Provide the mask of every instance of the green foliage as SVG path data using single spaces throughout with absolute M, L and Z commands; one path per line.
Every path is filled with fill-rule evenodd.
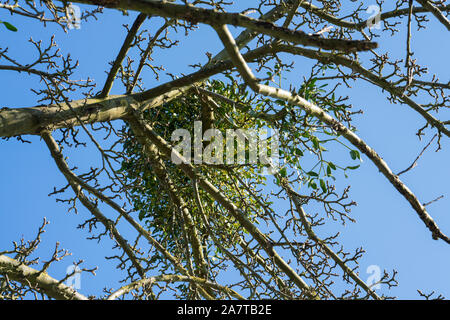
M 1 23 L 9 30 L 15 32 L 19 31 L 18 30 L 17 28 L 8 22 L 4 21 L 0 21 L 0 23 Z
M 125 175 L 130 186 L 129 192 L 133 198 L 134 210 L 139 213 L 139 219 L 145 222 L 146 226 L 159 236 L 161 241 L 167 242 L 171 248 L 175 249 L 177 243 L 183 242 L 182 227 L 183 222 L 178 218 L 178 208 L 174 207 L 163 185 L 156 177 L 151 166 L 144 155 L 142 147 L 137 141 L 129 127 L 124 126 L 123 133 L 125 137 L 124 149 L 127 159 L 122 164 L 121 170 Z M 196 94 L 192 93 L 169 102 L 158 108 L 145 111 L 144 116 L 156 132 L 167 141 L 171 142 L 171 134 L 177 129 L 185 129 L 190 131 L 193 137 L 193 122 L 200 120 L 201 103 Z M 200 190 L 201 200 L 211 222 L 217 229 L 217 235 L 226 247 L 233 243 L 233 236 L 240 227 L 236 222 L 221 214 L 222 208 Z M 197 225 L 203 225 L 199 211 L 194 200 L 194 191 L 191 181 L 170 161 L 164 161 L 166 168 L 179 192 L 179 196 L 189 203 L 189 209 Z M 198 166 L 198 171 L 205 176 L 231 200 L 238 205 L 242 202 L 242 196 L 246 194 L 246 190 L 238 195 L 229 184 L 229 179 L 225 171 L 217 170 L 214 166 Z M 233 113 L 233 119 L 237 122 L 246 121 L 245 116 L 235 117 L 236 110 L 232 106 L 225 104 L 220 104 L 220 108 L 215 110 L 218 115 L 214 125 L 223 132 L 227 129 L 233 128 L 227 120 Z M 226 84 L 220 81 L 215 81 L 208 85 L 209 89 L 231 99 L 244 100 L 247 94 L 240 94 L 236 86 Z M 256 178 L 259 184 L 264 182 L 265 177 L 257 174 L 261 168 L 252 168 L 236 169 L 242 179 Z M 253 207 L 260 211 L 260 205 L 254 201 Z M 249 218 L 253 219 L 254 213 L 249 212 Z M 215 254 L 221 254 L 218 250 Z
M 281 185 L 279 178 L 293 180 L 299 188 L 304 187 L 312 193 L 323 193 L 324 197 L 334 190 L 331 183 L 337 170 L 354 170 L 359 166 L 341 167 L 326 158 L 327 150 L 326 145 L 335 142 L 343 144 L 331 130 L 321 125 L 320 121 L 307 115 L 299 108 L 288 105 L 283 101 L 252 96 L 229 77 L 230 82 L 215 80 L 206 84 L 205 88 L 236 103 L 226 103 L 224 99 L 215 99 L 214 116 L 214 127 L 220 130 L 224 136 L 227 129 L 275 129 L 279 132 L 280 146 L 279 153 L 282 166 L 273 183 Z M 158 180 L 140 145 L 129 128 L 125 125 L 122 131 L 125 138 L 124 152 L 127 156 L 120 171 L 126 176 L 135 211 L 140 219 L 158 240 L 179 256 L 184 256 L 181 250 L 187 246 L 183 231 L 184 223 L 180 217 L 179 210 L 172 202 L 165 188 L 164 182 Z M 262 174 L 264 168 L 261 164 L 238 166 L 230 166 L 196 165 L 197 172 L 208 179 L 256 224 L 260 223 L 266 209 L 273 204 L 269 197 L 263 196 L 261 190 L 271 187 L 272 181 Z M 144 116 L 155 132 L 167 141 L 171 143 L 171 135 L 177 129 L 187 129 L 193 135 L 194 122 L 201 119 L 201 101 L 196 90 L 192 90 L 190 93 L 166 103 L 160 107 L 144 111 Z M 195 199 L 192 183 L 180 169 L 170 161 L 165 159 L 164 163 L 170 177 L 177 188 L 178 194 L 186 203 L 202 238 L 206 254 L 213 259 L 224 259 L 224 252 L 206 236 L 208 232 Z M 211 231 L 225 249 L 234 246 L 238 238 L 246 238 L 246 233 L 235 219 L 207 194 L 199 190 L 202 205 L 210 225 Z M 304 84 L 298 91 L 310 100 L 334 111 L 338 114 L 345 113 L 345 107 L 336 107 L 331 99 L 320 97 L 324 90 L 316 85 L 317 81 L 313 79 Z M 269 114 L 275 114 L 284 108 L 285 112 L 283 117 L 272 118 L 263 116 Z M 351 150 L 350 154 L 352 159 L 360 159 L 359 151 Z M 246 181 L 247 187 L 242 187 L 239 181 Z

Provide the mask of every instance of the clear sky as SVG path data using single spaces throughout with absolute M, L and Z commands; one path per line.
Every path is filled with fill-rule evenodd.
M 115 264 L 104 259 L 105 255 L 112 254 L 110 241 L 105 240 L 99 244 L 86 240 L 87 232 L 75 228 L 89 216 L 85 209 L 80 209 L 78 215 L 67 212 L 67 205 L 55 202 L 55 197 L 48 197 L 54 186 L 61 187 L 65 185 L 64 177 L 57 170 L 44 143 L 35 137 L 27 137 L 32 144 L 24 144 L 13 139 L 0 141 L 0 251 L 10 249 L 13 241 L 19 240 L 22 235 L 27 239 L 32 239 L 45 216 L 50 222 L 38 252 L 43 260 L 49 259 L 56 241 L 74 254 L 52 268 L 49 273 L 56 278 L 61 278 L 72 261 L 84 259 L 87 267 L 98 266 L 97 276 L 83 276 L 81 292 L 85 294 L 99 294 L 105 285 L 117 287 L 120 274 L 115 268 Z M 362 246 L 367 251 L 360 263 L 360 275 L 365 281 L 371 275 L 365 272 L 370 265 L 377 265 L 382 269 L 398 271 L 399 286 L 389 291 L 381 287 L 380 292 L 403 298 L 417 298 L 417 289 L 427 292 L 435 291 L 450 298 L 450 246 L 442 241 L 435 241 L 408 203 L 388 182 L 368 159 L 363 158 L 363 164 L 346 179 L 337 181 L 340 186 L 352 185 L 350 197 L 358 203 L 351 213 L 358 222 L 340 230 L 345 249 L 355 249 Z M 125 36 L 124 24 L 132 24 L 136 15 L 125 16 L 115 11 L 108 10 L 96 21 L 82 22 L 81 29 L 64 33 L 55 26 L 44 27 L 38 22 L 0 12 L 0 19 L 13 23 L 19 30 L 16 34 L 0 27 L 0 48 L 9 47 L 9 54 L 24 64 L 30 61 L 37 55 L 28 39 L 41 40 L 48 44 L 53 33 L 63 55 L 69 53 L 81 63 L 76 74 L 79 78 L 91 77 L 102 87 L 110 62 L 115 58 Z M 423 120 L 406 106 L 390 104 L 380 89 L 360 80 L 346 91 L 356 109 L 364 109 L 364 114 L 355 118 L 358 134 L 386 160 L 395 173 L 403 169 L 412 162 L 435 132 L 428 131 L 422 142 L 414 134 L 423 124 Z M 435 153 L 435 143 L 421 159 L 417 167 L 401 177 L 422 202 L 428 202 L 444 194 L 444 198 L 428 207 L 429 212 L 445 233 L 450 234 L 450 199 L 448 183 L 450 179 L 449 159 L 450 155 L 448 139 L 442 138 L 442 151 Z M 206 52 L 216 53 L 222 48 L 217 37 L 210 27 L 202 25 L 185 40 L 183 32 L 176 36 L 185 42 L 179 47 L 153 56 L 173 74 L 187 73 L 193 70 L 187 65 L 207 61 Z M 430 80 L 433 73 L 438 74 L 442 82 L 447 82 L 450 75 L 448 60 L 450 45 L 445 28 L 431 18 L 427 30 L 415 31 L 412 46 L 418 62 L 429 67 L 429 76 L 424 80 Z M 0 71 L 0 107 L 25 107 L 37 105 L 36 96 L 29 89 L 42 87 L 37 77 L 8 71 Z M 399 59 L 404 57 L 405 31 L 394 37 L 380 32 L 380 53 L 386 50 Z M 101 156 L 90 148 L 77 148 L 66 152 L 71 166 L 89 167 L 93 160 L 97 163 Z M 303 57 L 295 57 L 295 71 L 286 75 L 288 82 L 299 84 L 299 79 L 308 74 L 310 62 Z M 145 73 L 146 89 L 158 84 L 151 73 Z M 156 18 L 145 25 L 154 32 L 162 21 Z M 318 230 L 319 234 L 327 236 L 329 230 Z M 120 87 L 115 87 L 112 93 L 121 93 Z M 163 76 L 159 83 L 169 79 Z M 344 156 L 336 153 L 337 160 Z M 443 112 L 439 118 L 446 119 Z M 127 234 L 127 228 L 121 232 Z

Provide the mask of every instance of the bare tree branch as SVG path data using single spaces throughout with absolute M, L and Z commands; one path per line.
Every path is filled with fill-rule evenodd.
M 376 48 L 376 43 L 363 40 L 353 40 L 327 39 L 311 36 L 301 31 L 296 31 L 274 25 L 273 23 L 250 18 L 242 14 L 218 12 L 189 5 L 181 5 L 168 3 L 164 1 L 135 1 L 131 2 L 122 0 L 109 3 L 105 3 L 102 1 L 83 0 L 74 2 L 98 5 L 104 5 L 109 8 L 135 10 L 150 15 L 157 15 L 162 17 L 182 19 L 194 23 L 205 23 L 210 25 L 219 24 L 228 24 L 247 28 L 259 33 L 269 35 L 275 38 L 281 39 L 298 44 L 317 47 L 330 50 L 340 50 L 345 52 L 358 51 L 364 51 Z
M 147 15 L 141 13 L 137 17 L 128 33 L 118 54 L 115 60 L 112 65 L 110 72 L 109 72 L 104 86 L 100 94 L 99 93 L 99 98 L 103 98 L 108 96 L 113 84 L 113 82 L 122 63 L 140 27 L 143 23 L 147 17 Z
M 221 285 L 214 283 L 208 281 L 202 278 L 176 275 L 160 275 L 137 281 L 122 287 L 107 297 L 107 300 L 114 300 L 125 294 L 129 292 L 137 289 L 143 287 L 151 285 L 157 282 L 188 282 L 220 291 L 230 296 L 240 300 L 245 300 L 245 298 L 240 295 L 235 291 L 231 289 Z
M 431 2 L 427 0 L 417 0 L 421 5 L 432 13 L 447 29 L 449 32 L 450 30 L 450 22 L 442 13 L 438 7 L 437 7 Z
M 8 257 L 4 255 L 0 255 L 0 274 L 7 275 L 12 280 L 17 281 L 29 286 L 33 287 L 50 297 L 59 300 L 87 300 L 87 298 L 70 287 L 67 286 L 60 281 L 53 278 L 44 272 L 33 269 L 14 259 Z

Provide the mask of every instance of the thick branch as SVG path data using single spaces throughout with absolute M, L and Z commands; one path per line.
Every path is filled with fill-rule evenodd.
M 99 96 L 102 98 L 108 96 L 113 84 L 114 80 L 131 45 L 140 27 L 147 17 L 147 15 L 141 13 L 137 17 L 128 33 L 118 54 L 115 60 L 112 65 L 111 69 L 109 73 L 104 86 Z
M 114 300 L 123 295 L 133 290 L 135 290 L 141 287 L 152 285 L 157 282 L 187 282 L 198 285 L 203 287 L 207 287 L 221 291 L 226 294 L 240 300 L 245 300 L 245 298 L 240 295 L 235 291 L 227 287 L 214 283 L 213 283 L 201 278 L 176 275 L 160 275 L 137 281 L 122 287 L 108 296 L 107 300 Z
M 136 0 L 134 1 L 122 0 L 107 2 L 100 0 L 78 0 L 73 2 L 105 6 L 111 8 L 139 11 L 148 15 L 157 15 L 162 17 L 173 18 L 189 21 L 194 24 L 201 23 L 212 25 L 217 24 L 227 24 L 247 28 L 259 33 L 268 35 L 278 39 L 282 39 L 297 44 L 318 47 L 323 49 L 332 50 L 338 50 L 346 52 L 355 51 L 364 51 L 376 48 L 378 43 L 361 40 L 326 39 L 309 35 L 302 31 L 291 30 L 287 28 L 277 26 L 271 22 L 250 18 L 242 14 L 220 12 L 209 9 L 200 8 L 190 5 L 181 5 L 169 3 L 162 1 Z
M 31 68 L 29 68 L 22 66 L 16 66 L 4 65 L 0 65 L 0 70 L 6 70 L 15 71 L 20 72 L 18 73 L 25 72 L 30 74 L 34 74 L 43 77 L 51 78 L 56 76 L 55 74 L 51 74 L 46 72 Z
M 49 126 L 53 129 L 64 128 L 79 125 L 77 117 L 82 120 L 85 124 L 115 120 L 123 118 L 126 114 L 129 106 L 133 106 L 142 105 L 142 110 L 159 106 L 163 103 L 177 97 L 190 89 L 192 85 L 202 81 L 214 75 L 233 68 L 233 63 L 228 60 L 215 63 L 208 67 L 198 71 L 140 93 L 136 93 L 127 95 L 111 96 L 101 99 L 84 99 L 71 102 L 71 108 L 52 105 L 27 108 L 4 108 L 0 109 L 0 137 L 8 137 L 29 134 L 39 134 L 42 129 Z M 251 51 L 243 56 L 249 61 L 252 61 L 271 53 L 273 51 L 270 46 L 264 46 Z
M 89 300 L 85 296 L 81 294 L 57 280 L 49 276 L 46 272 L 42 272 L 29 267 L 18 261 L 4 255 L 0 255 L 0 274 L 7 275 L 9 279 L 20 282 L 24 285 L 29 286 L 36 289 L 50 297 L 59 300 Z

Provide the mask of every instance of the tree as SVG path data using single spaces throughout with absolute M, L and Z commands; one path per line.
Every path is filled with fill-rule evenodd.
M 13 19 L 20 16 L 67 28 L 117 9 L 129 17 L 138 13 L 109 69 L 104 83 L 74 78 L 77 66 L 70 56 L 58 54 L 54 37 L 48 46 L 30 39 L 39 54 L 34 62 L 22 63 L 2 48 L 0 69 L 40 78 L 40 88 L 31 88 L 41 105 L 23 108 L 4 107 L 0 111 L 0 136 L 6 140 L 15 137 L 24 143 L 28 134 L 41 137 L 67 185 L 52 192 L 74 210 L 84 207 L 92 217 L 80 225 L 92 232 L 92 238 L 99 241 L 108 236 L 113 240 L 119 269 L 126 270 L 123 288 L 111 288 L 98 298 L 115 298 L 157 299 L 171 290 L 174 297 L 196 299 L 340 299 L 384 299 L 360 275 L 357 269 L 363 250 L 349 252 L 344 249 L 337 234 L 324 234 L 320 226 L 354 221 L 349 211 L 356 203 L 349 199 L 349 187 L 339 190 L 338 181 L 359 168 L 361 158 L 367 158 L 410 206 L 434 240 L 450 243 L 450 239 L 428 213 L 426 207 L 399 177 L 413 168 L 436 137 L 438 145 L 449 137 L 448 121 L 440 120 L 448 104 L 448 83 L 440 82 L 437 76 L 426 81 L 426 68 L 419 65 L 412 49 L 414 25 L 425 29 L 430 17 L 449 29 L 450 6 L 443 1 L 397 1 L 394 5 L 378 1 L 375 16 L 363 19 L 368 5 L 365 1 L 355 6 L 337 1 L 318 1 L 317 5 L 302 0 L 256 1 L 241 11 L 225 1 L 85 1 L 74 1 L 84 8 L 83 12 L 74 10 L 74 4 L 44 1 L 41 5 L 6 1 L 0 7 L 12 14 L 3 32 L 14 32 L 22 26 Z M 364 81 L 386 93 L 393 109 L 403 105 L 418 114 L 424 126 L 416 131 L 419 138 L 431 132 L 434 136 L 410 167 L 396 174 L 376 151 L 359 135 L 353 119 L 362 112 L 352 110 L 351 98 L 342 96 L 354 81 L 356 87 Z M 34 241 L 15 243 L 13 249 L 0 252 L 0 297 L 7 299 L 27 298 L 36 293 L 55 299 L 88 299 L 63 282 L 79 271 L 70 272 L 63 280 L 47 275 L 48 267 L 68 254 L 57 246 L 50 260 L 42 263 L 31 257 L 41 240 L 45 221 Z M 154 53 L 174 50 L 179 44 L 172 32 L 183 31 L 185 35 L 210 26 L 224 49 L 215 55 L 207 53 L 207 63 L 193 65 L 194 71 L 188 74 L 171 74 L 153 62 L 158 60 Z M 377 43 L 377 25 L 385 32 L 405 32 L 397 26 L 406 23 L 405 59 L 392 59 L 382 43 Z M 101 156 L 101 162 L 82 173 L 65 157 L 66 149 L 85 148 L 90 144 Z M 291 62 L 292 57 L 301 57 L 312 61 L 303 81 L 287 82 L 286 75 L 298 71 Z M 149 88 L 144 72 L 156 78 L 169 75 L 172 80 Z M 380 275 L 377 284 L 396 285 L 395 272 Z M 347 150 L 349 157 L 347 163 L 335 154 Z M 239 27 L 240 34 L 234 37 L 228 26 Z M 133 232 L 121 233 L 120 228 L 131 228 Z M 111 95 L 114 82 L 119 95 Z M 199 144 L 194 141 L 197 135 L 204 138 Z M 233 134 L 230 140 L 221 139 L 228 133 Z M 80 268 L 80 272 L 94 272 L 88 268 Z M 151 24 L 152 31 L 142 29 Z

